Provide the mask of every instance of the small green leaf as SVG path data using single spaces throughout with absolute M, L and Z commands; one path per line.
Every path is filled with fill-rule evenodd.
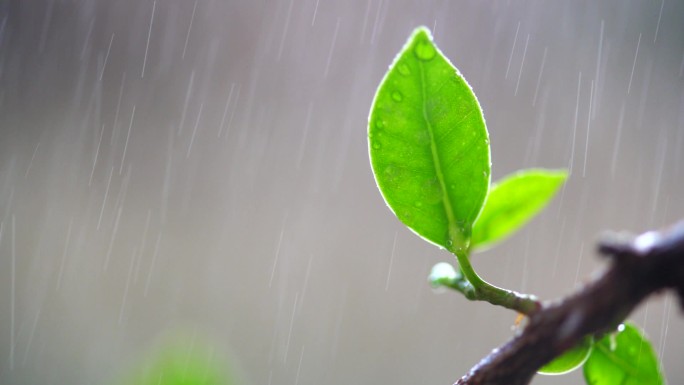
M 631 324 L 620 325 L 616 334 L 607 335 L 595 344 L 595 348 L 584 366 L 584 376 L 587 383 L 591 385 L 661 385 L 665 383 L 656 354 L 651 344 L 641 332 Z
M 468 246 L 472 225 L 480 211 L 488 191 L 490 180 L 490 152 L 488 135 L 480 106 L 469 85 L 433 43 L 431 33 L 425 28 L 417 28 L 392 64 L 377 90 L 370 114 L 368 134 L 371 163 L 377 184 L 387 204 L 401 221 L 420 236 L 453 252 L 464 252 Z
M 546 375 L 560 375 L 568 373 L 575 370 L 585 363 L 592 351 L 594 343 L 593 337 L 585 337 L 578 345 L 567 351 L 539 369 L 538 373 Z
M 484 207 L 474 226 L 472 235 L 471 248 L 480 249 L 500 241 L 511 235 L 531 219 L 549 203 L 567 177 L 567 172 L 558 170 L 528 169 L 520 171 L 506 177 L 492 187 Z

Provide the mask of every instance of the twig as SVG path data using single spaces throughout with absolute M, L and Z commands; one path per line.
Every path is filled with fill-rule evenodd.
M 684 309 L 684 220 L 668 229 L 648 232 L 636 237 L 619 234 L 607 235 L 599 245 L 598 251 L 611 259 L 611 265 L 594 280 L 578 291 L 564 298 L 544 305 L 537 311 L 530 313 L 528 325 L 521 333 L 483 359 L 454 385 L 527 385 L 539 368 L 578 343 L 587 335 L 599 336 L 613 329 L 629 315 L 640 302 L 650 295 L 666 289 L 673 289 L 678 293 L 681 305 Z
M 467 280 L 461 271 L 458 271 L 453 279 L 449 281 L 442 281 L 438 284 L 453 289 L 463 294 L 468 300 L 475 301 L 483 301 L 510 309 L 529 316 L 542 308 L 541 302 L 534 296 L 496 287 L 490 284 L 476 288 Z

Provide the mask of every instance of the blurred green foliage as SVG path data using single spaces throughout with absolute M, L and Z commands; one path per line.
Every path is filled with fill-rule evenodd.
M 120 381 L 115 382 L 116 385 L 234 385 L 238 384 L 235 378 L 234 370 L 228 361 L 210 344 L 197 336 L 196 333 L 189 334 L 175 333 L 165 336 L 157 347 L 153 348 L 138 361 L 133 364 L 133 368 L 127 371 Z

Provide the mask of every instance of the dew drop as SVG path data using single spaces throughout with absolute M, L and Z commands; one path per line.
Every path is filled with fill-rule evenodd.
M 424 39 L 416 43 L 414 47 L 414 53 L 417 58 L 424 61 L 428 61 L 433 59 L 435 57 L 436 53 L 435 47 L 431 43 L 428 39 Z
M 374 142 L 372 146 L 373 148 L 373 149 L 377 150 L 381 148 L 380 142 L 379 144 L 376 140 L 376 142 Z
M 398 91 L 394 91 L 391 96 L 394 101 L 399 102 L 403 100 L 403 95 Z
M 398 177 L 399 173 L 399 168 L 391 164 L 384 169 L 385 178 L 386 177 L 389 182 L 393 181 Z
M 411 74 L 410 68 L 405 63 L 401 63 L 398 67 L 398 71 L 401 75 L 408 76 Z
M 442 202 L 443 196 L 442 189 L 437 179 L 433 179 L 428 181 L 423 186 L 421 191 L 423 194 L 423 199 L 429 204 L 436 204 Z
M 375 124 L 375 125 L 377 129 L 381 129 L 384 128 L 385 124 L 383 120 L 378 119 Z

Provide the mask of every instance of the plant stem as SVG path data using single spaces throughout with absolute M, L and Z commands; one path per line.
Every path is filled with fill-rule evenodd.
M 519 293 L 509 290 L 497 287 L 485 281 L 476 273 L 469 260 L 468 251 L 458 252 L 452 252 L 456 255 L 462 274 L 451 287 L 461 292 L 470 300 L 486 301 L 492 304 L 514 310 L 525 315 L 529 315 L 541 308 L 541 303 L 533 296 Z

